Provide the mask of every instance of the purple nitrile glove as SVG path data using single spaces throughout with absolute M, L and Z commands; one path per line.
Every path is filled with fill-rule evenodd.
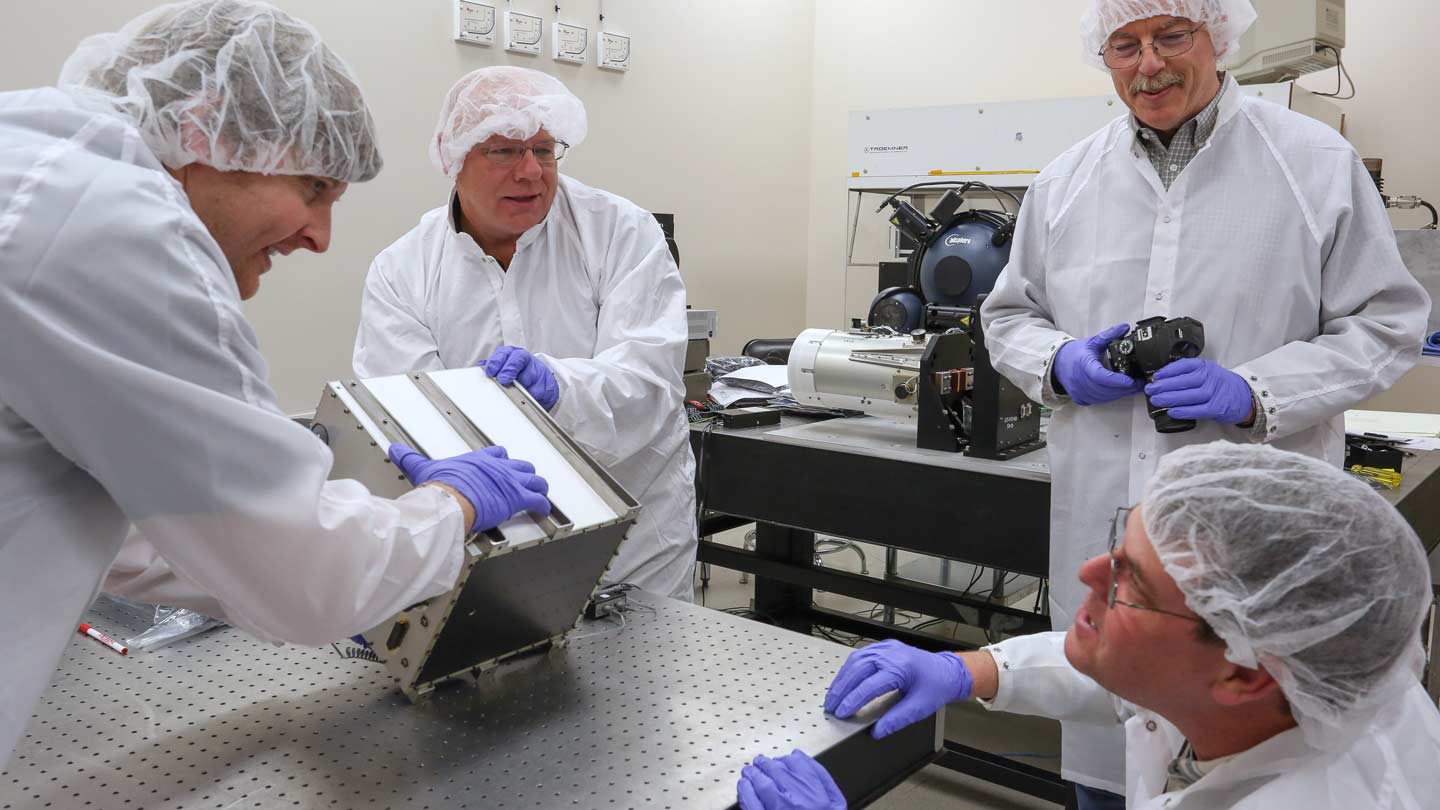
M 900 701 L 881 717 L 874 731 L 877 740 L 936 713 L 946 703 L 968 698 L 975 687 L 975 680 L 958 655 L 947 653 L 930 653 L 891 639 L 852 652 L 825 692 L 825 710 L 842 719 L 850 718 L 866 704 L 886 693 L 900 691 Z
M 969 698 L 973 690 L 973 677 L 959 656 L 949 653 L 932 653 L 912 647 L 895 640 L 885 640 L 853 652 L 839 670 L 825 696 L 824 709 L 842 719 L 849 718 L 871 701 L 892 691 L 900 691 L 901 699 L 885 713 L 875 726 L 873 736 L 878 739 L 934 714 L 945 704 Z
M 740 810 L 846 810 L 847 803 L 831 775 L 814 759 L 797 749 L 789 755 L 773 759 L 761 755 L 756 757 L 753 764 L 744 767 L 737 788 Z
M 487 374 L 502 385 L 508 386 L 517 381 L 548 411 L 554 408 L 559 396 L 558 383 L 553 373 L 545 363 L 524 348 L 506 345 L 499 348 L 486 360 L 481 363 Z
M 1107 403 L 1139 392 L 1143 386 L 1142 381 L 1107 369 L 1100 358 L 1111 341 L 1128 334 L 1129 324 L 1119 324 L 1083 341 L 1069 341 L 1058 350 L 1053 365 L 1053 372 L 1056 380 L 1074 403 L 1084 406 Z
M 1167 408 L 1170 416 L 1176 419 L 1199 420 L 1211 420 L 1223 424 L 1235 425 L 1251 419 L 1254 402 L 1252 389 L 1240 375 L 1210 360 L 1198 358 L 1187 358 L 1174 361 L 1164 366 L 1153 375 L 1153 381 L 1144 389 L 1154 407 Z
M 474 508 L 475 516 L 471 531 L 483 531 L 496 527 L 518 513 L 527 511 L 540 516 L 549 515 L 551 508 L 547 497 L 548 483 L 535 472 L 535 467 L 528 462 L 509 458 L 503 447 L 494 446 L 444 459 L 432 460 L 406 445 L 395 443 L 390 446 L 388 453 L 390 460 L 417 486 L 432 481 L 448 485 L 461 494 Z

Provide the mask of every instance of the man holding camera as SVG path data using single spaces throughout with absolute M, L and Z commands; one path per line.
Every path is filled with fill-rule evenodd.
M 1086 55 L 1108 72 L 1130 112 L 1070 149 L 1041 171 L 1025 196 L 1010 262 L 982 310 L 990 354 L 997 368 L 1031 397 L 1054 410 L 1048 434 L 1052 475 L 1050 576 L 1052 623 L 1057 630 L 1071 626 L 1085 593 L 1075 576 L 1083 561 L 1103 553 L 1113 509 L 1137 501 L 1159 458 L 1181 446 L 1213 441 L 1262 442 L 1339 464 L 1343 454 L 1343 411 L 1394 382 L 1414 364 L 1429 308 L 1428 297 L 1402 264 L 1382 201 L 1353 148 L 1333 129 L 1270 102 L 1248 97 L 1217 66 L 1256 17 L 1248 0 L 1094 0 L 1081 25 Z M 1081 806 L 1110 807 L 1124 790 L 1123 741 L 1119 725 L 1065 724 L 1062 775 L 1080 785 Z M 1187 318 L 1204 324 L 1204 350 L 1136 378 L 1110 370 L 1104 358 L 1113 340 L 1177 342 L 1171 320 Z M 1160 433 L 1146 401 L 1161 419 L 1196 420 L 1188 431 Z M 1131 331 L 1131 324 L 1154 318 L 1148 330 Z

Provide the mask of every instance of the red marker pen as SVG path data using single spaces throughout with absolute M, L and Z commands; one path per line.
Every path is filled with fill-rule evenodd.
M 128 652 L 128 648 L 95 629 L 87 624 L 79 624 L 78 631 L 104 644 L 120 654 L 125 656 Z

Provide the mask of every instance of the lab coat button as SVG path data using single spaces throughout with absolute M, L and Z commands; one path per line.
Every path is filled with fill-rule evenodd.
M 1157 730 L 1157 725 L 1154 720 L 1149 720 L 1145 722 L 1145 727 L 1147 731 L 1154 732 Z
M 1139 453 L 1138 454 L 1138 458 L 1142 460 L 1146 459 L 1146 453 L 1142 452 L 1141 452 Z
M 1167 215 L 1163 219 L 1163 220 L 1166 224 L 1171 222 L 1171 217 Z

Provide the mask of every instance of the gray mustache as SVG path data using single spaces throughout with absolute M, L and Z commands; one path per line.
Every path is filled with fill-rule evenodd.
M 1152 77 L 1138 76 L 1130 83 L 1129 89 L 1132 94 L 1144 92 L 1157 92 L 1172 86 L 1183 86 L 1184 78 L 1181 74 L 1173 72 L 1163 72 Z

